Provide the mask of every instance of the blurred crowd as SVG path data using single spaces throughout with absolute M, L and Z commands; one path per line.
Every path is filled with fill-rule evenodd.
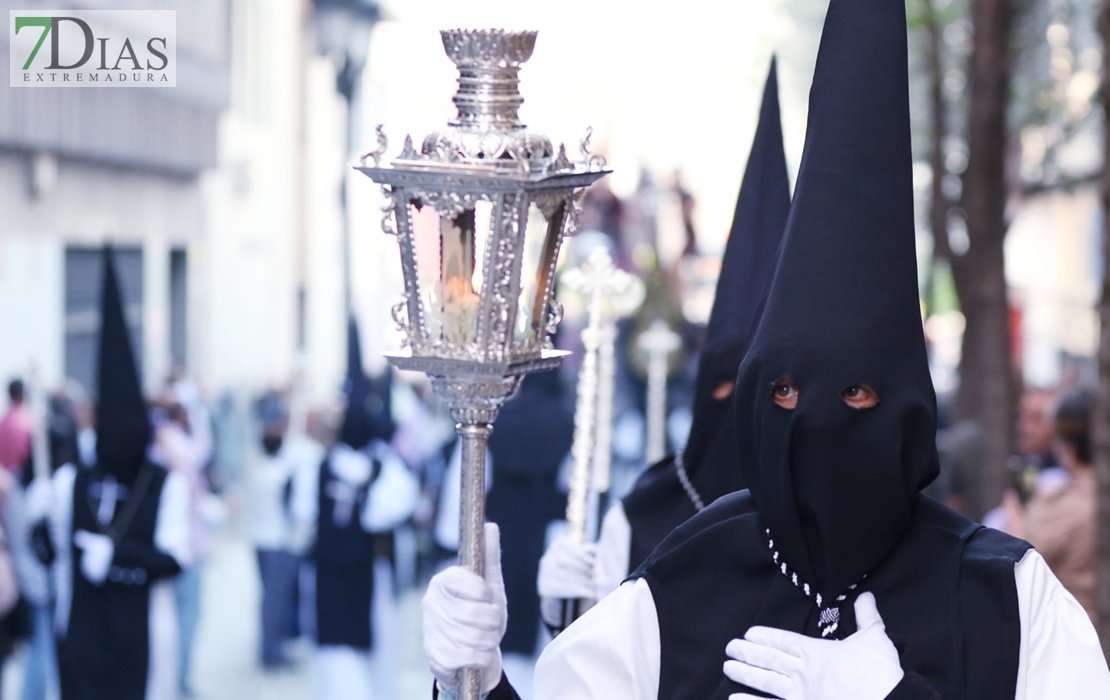
M 937 433 L 943 469 L 932 493 L 961 514 L 1029 542 L 1040 552 L 1058 578 L 1097 624 L 1096 582 L 1097 485 L 1093 466 L 1091 427 L 1094 398 L 1091 389 L 1076 380 L 1063 385 L 1025 388 L 1015 409 L 1016 452 L 1009 461 L 1010 483 L 1000 503 L 989 503 L 983 492 L 980 473 L 982 434 L 973 422 L 958 422 Z
M 458 546 L 460 451 L 452 420 L 421 375 L 364 374 L 356 324 L 351 320 L 347 382 L 326 406 L 310 406 L 296 383 L 264 391 L 239 408 L 229 394 L 213 398 L 180 372 L 147 404 L 154 437 L 147 457 L 184 478 L 189 490 L 189 562 L 174 579 L 179 695 L 193 695 L 192 653 L 201 616 L 202 576 L 215 537 L 246 537 L 254 549 L 261 590 L 257 662 L 265 672 L 281 673 L 297 663 L 291 649 L 306 640 L 315 648 L 318 700 L 397 696 L 395 646 L 400 618 L 394 601 L 454 560 Z M 646 172 L 634 197 L 623 201 L 601 186 L 587 193 L 575 259 L 583 259 L 594 246 L 606 246 L 619 265 L 646 280 L 647 296 L 640 310 L 620 323 L 612 433 L 613 475 L 610 499 L 623 496 L 645 465 L 647 365 L 634 339 L 662 319 L 683 339 L 667 370 L 667 451 L 683 446 L 689 431 L 697 352 L 704 330 L 716 257 L 697 250 L 691 215 L 694 203 L 677 173 L 671 186 L 656 185 Z M 933 494 L 965 515 L 1030 541 L 1088 612 L 1094 618 L 1096 486 L 1091 464 L 1091 392 L 1077 386 L 1028 388 L 1015 408 L 1019 449 L 1012 462 L 1013 483 L 1001 503 L 989 503 L 978 481 L 981 434 L 972 423 L 951 423 L 938 436 L 943 469 Z M 37 535 L 49 472 L 62 466 L 91 467 L 96 461 L 96 403 L 85 389 L 71 382 L 49 393 L 16 378 L 7 383 L 8 406 L 0 419 L 0 505 L 8 545 L 0 554 L 0 657 L 7 659 L 22 647 L 22 700 L 58 698 L 53 587 L 41 569 L 49 538 Z M 501 526 L 505 584 L 509 595 L 509 627 L 502 644 L 506 672 L 526 699 L 533 660 L 548 638 L 540 622 L 536 580 L 540 557 L 563 525 L 571 445 L 577 356 L 559 371 L 529 377 L 502 411 L 489 444 L 487 517 Z M 574 351 L 584 319 L 571 307 L 556 344 Z
M 452 421 L 422 376 L 365 375 L 353 318 L 347 379 L 326 404 L 309 406 L 296 379 L 240 402 L 230 392 L 211 396 L 180 370 L 169 377 L 161 391 L 145 400 L 153 437 L 146 459 L 180 476 L 188 486 L 188 552 L 181 555 L 181 572 L 172 578 L 176 611 L 178 696 L 194 696 L 193 648 L 201 620 L 203 576 L 215 539 L 244 536 L 254 549 L 261 591 L 257 661 L 263 671 L 280 673 L 299 663 L 305 640 L 316 648 L 317 696 L 322 700 L 360 696 L 352 687 L 371 686 L 374 697 L 396 697 L 396 599 L 454 560 L 458 546 L 459 444 Z M 27 378 L 11 378 L 7 386 L 8 405 L 0 422 L 0 488 L 7 546 L 0 555 L 0 658 L 19 661 L 23 700 L 58 698 L 56 584 L 48 570 L 54 556 L 45 513 L 51 510 L 51 476 L 64 465 L 89 470 L 97 464 L 97 408 L 96 392 L 71 380 L 50 391 Z M 647 362 L 632 340 L 660 317 L 681 333 L 688 347 L 670 363 L 670 446 L 681 444 L 688 429 L 696 347 L 704 320 L 683 316 L 681 290 L 712 285 L 713 270 L 699 268 L 692 220 L 693 200 L 676 173 L 671 184 L 657 185 L 646 172 L 634 197 L 623 201 L 601 186 L 590 191 L 585 201 L 581 239 L 568 265 L 577 264 L 595 246 L 605 246 L 619 265 L 648 280 L 648 301 L 620 330 L 614 429 L 613 496 L 623 495 L 643 466 Z M 528 378 L 501 414 L 489 446 L 488 516 L 503 526 L 506 575 L 515 613 L 505 643 L 506 667 L 526 674 L 543 642 L 535 583 L 539 559 L 564 515 L 573 422 L 575 360 L 562 370 Z M 586 319 L 572 309 L 557 343 L 579 351 L 577 333 Z M 344 629 L 345 621 L 365 603 L 368 627 Z M 368 584 L 373 601 L 346 598 L 354 581 Z M 367 471 L 343 451 L 372 456 Z M 668 263 L 658 241 L 672 240 Z
M 72 382 L 52 392 L 40 392 L 18 377 L 7 384 L 8 407 L 0 422 L 0 488 L 6 548 L 3 554 L 0 611 L 6 613 L 0 626 L 0 654 L 6 660 L 19 645 L 26 645 L 22 697 L 31 700 L 58 697 L 54 610 L 56 586 L 42 566 L 53 557 L 45 517 L 51 506 L 50 478 L 62 465 L 88 467 L 96 463 L 96 408 L 84 388 Z M 194 642 L 200 614 L 201 574 L 209 549 L 211 527 L 221 519 L 222 478 L 218 467 L 214 418 L 196 385 L 183 375 L 173 376 L 148 407 L 154 438 L 149 458 L 183 478 L 189 489 L 189 564 L 177 575 L 174 585 L 177 626 L 178 672 L 182 695 L 189 695 Z

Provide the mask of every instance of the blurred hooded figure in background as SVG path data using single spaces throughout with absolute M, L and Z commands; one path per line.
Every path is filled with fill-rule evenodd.
M 539 699 L 742 700 L 771 697 L 787 700 L 1000 700 L 1110 696 L 1110 674 L 1089 618 L 1026 542 L 975 524 L 920 493 L 937 475 L 936 402 L 927 361 L 918 296 L 909 107 L 906 9 L 903 0 L 831 0 L 811 91 L 806 145 L 786 231 L 762 316 L 740 366 L 735 395 L 739 463 L 749 489 L 723 497 L 668 535 L 630 579 L 555 639 L 536 666 Z M 480 667 L 491 700 L 515 696 L 497 671 L 498 581 L 455 570 L 429 588 L 434 605 L 425 605 L 425 634 L 439 640 L 429 657 L 438 682 L 447 693 L 459 667 Z M 437 652 L 464 638 L 473 651 L 468 659 Z
M 177 631 L 172 580 L 189 561 L 189 495 L 186 481 L 147 460 L 152 433 L 127 328 L 111 248 L 105 248 L 104 256 L 98 386 L 96 464 L 85 470 L 66 463 L 54 475 L 52 523 L 59 668 L 62 700 L 172 700 L 177 698 Z
M 757 315 L 762 293 L 771 275 L 790 207 L 790 191 L 780 117 L 776 63 L 772 61 L 764 90 L 760 118 L 737 202 L 731 232 L 724 252 L 714 302 L 698 364 L 691 429 L 685 448 L 651 466 L 639 477 L 632 491 L 609 510 L 604 519 L 598 544 L 575 545 L 566 537 L 555 541 L 543 560 L 539 581 L 544 619 L 556 631 L 562 623 L 561 599 L 586 600 L 585 608 L 615 589 L 671 531 L 718 498 L 743 488 L 743 475 L 737 465 L 735 418 L 731 400 L 736 374 Z
M 315 569 L 315 612 L 317 697 L 321 700 L 366 700 L 373 697 L 370 651 L 374 643 L 372 612 L 375 584 L 373 534 L 391 530 L 412 515 L 418 495 L 418 482 L 388 443 L 393 431 L 386 401 L 375 391 L 363 368 L 357 325 L 352 318 L 349 325 L 346 391 L 347 403 L 337 442 L 317 468 L 298 472 L 293 482 L 292 513 L 297 529 L 311 540 L 311 556 Z
M 536 587 L 536 578 L 549 522 L 563 518 L 566 502 L 557 485 L 558 473 L 571 448 L 574 429 L 573 413 L 566 404 L 561 375 L 557 370 L 526 376 L 518 394 L 502 408 L 488 443 L 493 472 L 492 485 L 487 496 L 487 517 L 498 524 L 505 535 L 502 542 L 505 559 L 504 569 L 510 621 L 501 648 L 510 667 L 520 665 L 513 682 L 530 685 L 529 678 L 539 638 L 539 598 Z

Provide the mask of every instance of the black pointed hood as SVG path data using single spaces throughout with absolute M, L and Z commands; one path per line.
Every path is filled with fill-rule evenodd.
M 768 74 L 762 100 L 759 122 L 737 202 L 730 235 L 724 252 L 714 301 L 698 366 L 691 431 L 684 453 L 684 463 L 704 501 L 708 503 L 722 495 L 743 488 L 743 479 L 737 464 L 736 439 L 731 397 L 721 400 L 713 399 L 713 393 L 720 384 L 734 382 L 756 318 L 761 296 L 771 275 L 790 207 L 790 188 L 783 143 L 776 64 L 773 58 Z
M 740 369 L 736 407 L 741 464 L 757 506 L 786 562 L 827 596 L 839 594 L 869 572 L 889 553 L 909 525 L 915 495 L 938 474 L 935 440 L 936 404 L 926 357 L 917 287 L 909 107 L 906 9 L 903 0 L 831 0 L 811 91 L 806 145 L 782 249 L 763 314 Z M 871 386 L 880 397 L 877 406 L 860 410 L 849 407 L 841 397 L 846 388 Z M 797 407 L 790 411 L 775 404 L 771 392 L 778 381 L 788 378 L 798 386 Z
M 348 327 L 347 362 L 347 375 L 345 381 L 347 404 L 338 440 L 356 450 L 365 448 L 373 439 L 390 440 L 394 429 L 390 408 L 390 377 L 387 373 L 378 381 L 371 380 L 366 374 L 363 365 L 357 321 L 351 316 Z
M 149 419 L 129 334 L 111 247 L 106 245 L 103 255 L 103 274 L 101 304 L 101 328 L 99 341 L 97 407 L 97 437 L 96 448 L 98 468 L 114 476 L 123 483 L 132 483 L 142 465 L 152 437 Z

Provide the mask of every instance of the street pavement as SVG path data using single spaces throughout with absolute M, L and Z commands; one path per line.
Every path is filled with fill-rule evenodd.
M 294 645 L 293 652 L 294 665 L 291 670 L 274 673 L 264 672 L 258 663 L 259 609 L 260 588 L 254 554 L 246 540 L 231 533 L 217 539 L 205 570 L 203 607 L 195 654 L 194 691 L 197 700 L 313 700 L 312 649 L 306 644 Z M 377 696 L 372 700 L 394 700 L 429 697 L 432 679 L 422 655 L 420 635 L 420 599 L 423 592 L 418 590 L 403 593 L 389 611 L 394 619 L 388 630 L 382 630 L 382 662 L 375 663 Z M 392 680 L 383 676 L 391 670 L 396 674 Z
M 254 553 L 246 539 L 233 527 L 216 538 L 204 571 L 202 609 L 194 654 L 193 693 L 194 700 L 314 700 L 311 646 L 305 642 L 296 642 L 291 650 L 294 663 L 291 669 L 279 672 L 264 672 L 258 662 L 260 587 Z M 389 596 L 380 601 L 385 607 L 384 613 L 393 619 L 388 628 L 379 630 L 382 641 L 374 666 L 375 697 L 356 700 L 406 700 L 430 697 L 432 678 L 421 652 L 420 625 L 420 602 L 423 590 L 409 590 L 388 606 Z M 1 697 L 7 700 L 20 698 L 25 650 L 20 649 L 4 666 Z

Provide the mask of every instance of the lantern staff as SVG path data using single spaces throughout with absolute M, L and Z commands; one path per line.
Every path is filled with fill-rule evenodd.
M 664 320 L 656 319 L 647 331 L 640 335 L 637 341 L 638 347 L 648 355 L 648 380 L 646 408 L 646 462 L 650 465 L 663 458 L 666 452 L 666 388 L 668 372 L 668 357 L 681 347 L 681 337 L 670 329 Z
M 484 572 L 484 493 L 486 444 L 501 405 L 515 393 L 523 375 L 556 368 L 567 353 L 553 350 L 551 340 L 563 313 L 553 294 L 555 269 L 563 239 L 576 231 L 579 199 L 584 189 L 608 173 L 602 160 L 584 151 L 582 160 L 570 161 L 564 149 L 521 122 L 518 111 L 523 99 L 518 90 L 520 66 L 532 55 L 537 32 L 492 30 L 442 30 L 443 49 L 459 69 L 459 88 L 453 100 L 459 113 L 445 128 L 427 135 L 419 147 L 407 137 L 401 153 L 387 164 L 381 161 L 387 144 L 379 128 L 379 147 L 367 155 L 357 169 L 382 186 L 388 214 L 382 230 L 397 237 L 405 286 L 405 299 L 393 307 L 393 317 L 405 339 L 404 349 L 386 355 L 397 369 L 426 372 L 435 393 L 449 406 L 461 443 L 460 565 L 481 577 Z M 457 687 L 460 700 L 479 700 L 483 687 L 478 669 L 464 669 Z M 541 252 L 537 269 L 523 270 L 524 245 L 533 240 Z M 533 207 L 543 215 L 544 226 L 529 226 Z M 439 246 L 416 243 L 438 239 Z

